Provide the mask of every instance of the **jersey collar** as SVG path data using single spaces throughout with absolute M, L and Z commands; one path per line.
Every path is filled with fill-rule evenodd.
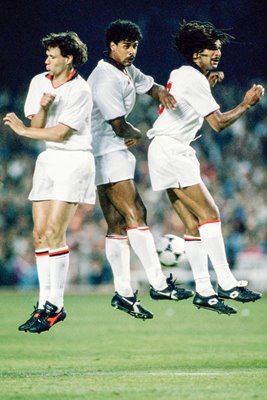
M 209 75 L 212 71 L 209 71 L 205 76 L 203 73 L 203 72 L 199 66 L 193 62 L 186 61 L 184 65 L 190 66 L 198 70 L 198 71 L 208 79 Z
M 191 62 L 187 60 L 186 61 L 184 65 L 190 66 L 196 69 L 203 74 L 203 72 L 199 66 L 195 63 L 193 61 Z
M 78 74 L 78 71 L 74 69 L 69 76 L 60 86 L 76 78 Z M 53 75 L 52 75 L 48 73 L 48 74 L 45 75 L 48 79 L 52 81 L 53 79 Z
M 110 57 L 108 52 L 106 51 L 104 51 L 103 56 L 104 54 L 103 59 L 104 61 L 112 65 L 116 68 L 123 72 L 125 71 L 125 67 L 122 65 L 118 63 L 112 58 Z

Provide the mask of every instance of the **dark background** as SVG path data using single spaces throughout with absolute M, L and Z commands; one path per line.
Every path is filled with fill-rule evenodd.
M 267 0 L 261 0 L 155 0 L 137 0 L 133 1 L 103 0 L 56 0 L 52 1 L 36 0 L 12 0 L 6 1 L 0 0 L 0 7 L 0 89 L 5 87 L 15 91 L 27 88 L 32 76 L 44 70 L 44 51 L 39 40 L 48 33 L 69 30 L 75 30 L 88 46 L 89 52 L 89 61 L 79 72 L 86 78 L 102 55 L 104 48 L 104 30 L 108 23 L 118 18 L 125 19 L 130 19 L 140 25 L 144 36 L 141 43 L 135 65 L 146 73 L 151 75 L 160 83 L 165 83 L 171 69 L 178 67 L 181 60 L 173 48 L 172 36 L 176 31 L 180 21 L 194 19 L 213 22 L 217 28 L 229 29 L 229 33 L 236 37 L 235 42 L 224 47 L 220 70 L 225 71 L 225 81 L 241 83 L 245 90 L 252 81 L 262 82 L 267 79 Z

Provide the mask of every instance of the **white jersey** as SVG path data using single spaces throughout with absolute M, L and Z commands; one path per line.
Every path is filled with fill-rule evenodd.
M 103 60 L 99 61 L 97 65 L 88 78 L 88 82 L 92 91 L 93 100 L 92 123 L 91 127 L 93 139 L 92 145 L 94 155 L 98 156 L 122 149 L 127 149 L 124 143 L 124 140 L 116 135 L 108 121 L 121 117 L 127 117 L 134 107 L 136 99 L 136 94 L 144 94 L 153 86 L 154 82 L 153 78 L 144 74 L 138 69 L 132 65 L 128 67 L 123 71 L 116 66 L 115 62 L 113 63 L 111 59 Z
M 168 82 L 167 87 L 175 98 L 177 102 L 177 108 L 174 110 L 163 109 L 153 126 L 146 134 L 150 139 L 156 136 L 168 136 L 173 138 L 185 145 L 189 145 L 194 139 L 197 132 L 201 127 L 205 117 L 219 108 L 219 106 L 216 102 L 211 93 L 209 82 L 205 76 L 198 70 L 191 66 L 183 66 L 178 69 L 172 71 Z
M 31 81 L 24 108 L 25 116 L 29 118 L 37 113 L 40 108 L 40 101 L 44 93 L 54 94 L 56 97 L 49 109 L 45 127 L 53 127 L 61 123 L 73 129 L 73 134 L 71 135 L 61 143 L 50 141 L 46 141 L 46 148 L 70 150 L 91 150 L 91 142 L 92 140 L 90 127 L 91 123 L 92 97 L 90 89 L 87 83 L 80 75 L 76 74 L 68 81 L 56 88 L 53 87 L 51 77 L 46 71 L 34 77 Z

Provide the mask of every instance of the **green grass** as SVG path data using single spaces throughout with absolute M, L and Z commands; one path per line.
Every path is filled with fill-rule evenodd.
M 14 399 L 37 400 L 47 399 L 132 400 L 228 400 L 267 399 L 267 297 L 254 304 L 245 305 L 235 303 L 239 313 L 233 317 L 196 309 L 189 300 L 178 303 L 170 302 L 154 302 L 145 295 L 140 296 L 144 304 L 154 312 L 154 319 L 150 321 L 137 320 L 119 311 L 114 311 L 110 305 L 110 295 L 90 294 L 66 295 L 65 306 L 68 313 L 67 319 L 41 335 L 19 332 L 16 327 L 26 319 L 36 299 L 35 293 L 0 292 L 1 310 L 0 353 L 0 398 L 4 400 Z

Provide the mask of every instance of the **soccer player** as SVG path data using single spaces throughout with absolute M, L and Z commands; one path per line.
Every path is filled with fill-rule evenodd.
M 95 169 L 94 158 L 91 151 L 91 135 L 90 128 L 92 104 L 91 92 L 86 81 L 78 73 L 76 69 L 87 61 L 87 46 L 83 43 L 75 32 L 50 33 L 41 40 L 46 52 L 46 71 L 34 77 L 31 82 L 25 104 L 25 115 L 31 120 L 31 127 L 26 127 L 14 113 L 10 113 L 5 116 L 4 121 L 18 135 L 37 140 L 44 140 L 47 148 L 38 156 L 35 167 L 32 189 L 28 197 L 32 202 L 32 210 L 34 227 L 33 232 L 37 268 L 39 283 L 39 298 L 37 306 L 30 319 L 23 324 L 19 326 L 19 330 L 37 333 L 48 330 L 56 323 L 65 319 L 66 315 L 63 304 L 64 290 L 69 263 L 69 249 L 66 243 L 66 231 L 79 203 L 95 204 Z
M 261 298 L 261 294 L 248 289 L 246 281 L 237 282 L 228 265 L 221 228 L 221 223 L 219 211 L 212 197 L 201 178 L 199 162 L 190 144 L 195 138 L 197 131 L 201 128 L 204 118 L 217 133 L 232 124 L 260 100 L 264 93 L 264 88 L 260 85 L 255 85 L 246 93 L 242 102 L 233 109 L 223 113 L 212 95 L 210 87 L 223 79 L 223 74 L 216 72 L 221 56 L 222 45 L 233 39 L 228 34 L 218 30 L 210 23 L 194 21 L 188 22 L 184 21 L 180 24 L 180 28 L 175 37 L 176 49 L 185 57 L 185 64 L 171 72 L 168 83 L 168 87 L 177 101 L 176 110 L 164 108 L 152 127 L 147 133 L 149 138 L 153 139 L 149 146 L 148 159 L 151 180 L 153 191 L 166 190 L 173 207 L 185 225 L 185 233 L 184 237 L 187 257 L 191 265 L 196 287 L 196 293 L 193 300 L 193 304 L 198 307 L 226 314 L 235 314 L 237 310 L 225 304 L 223 299 L 231 299 L 243 302 L 255 301 Z M 212 264 L 218 278 L 218 293 L 216 293 L 211 283 L 208 270 L 208 256 Z M 213 73 L 210 83 L 207 78 L 209 73 Z
M 127 117 L 134 107 L 137 94 L 148 94 L 170 109 L 175 108 L 175 101 L 165 88 L 155 83 L 153 78 L 144 74 L 133 65 L 137 52 L 139 42 L 142 36 L 140 29 L 135 23 L 127 20 L 117 20 L 110 23 L 106 30 L 106 42 L 107 50 L 104 55 L 90 75 L 88 81 L 92 91 L 93 101 L 92 121 L 93 149 L 96 165 L 96 183 L 101 207 L 108 225 L 107 235 L 105 241 L 106 255 L 112 269 L 114 279 L 115 293 L 110 304 L 115 308 L 121 310 L 137 318 L 151 319 L 154 315 L 141 305 L 131 287 L 130 262 L 130 245 L 139 258 L 146 272 L 148 280 L 151 285 L 150 294 L 153 299 L 158 300 L 162 299 L 177 300 L 187 299 L 193 295 L 192 291 L 176 287 L 171 275 L 167 280 L 162 271 L 151 232 L 146 222 L 146 209 L 136 188 L 134 180 L 135 165 L 136 159 L 127 148 L 137 143 L 141 137 L 141 132 L 127 121 Z

